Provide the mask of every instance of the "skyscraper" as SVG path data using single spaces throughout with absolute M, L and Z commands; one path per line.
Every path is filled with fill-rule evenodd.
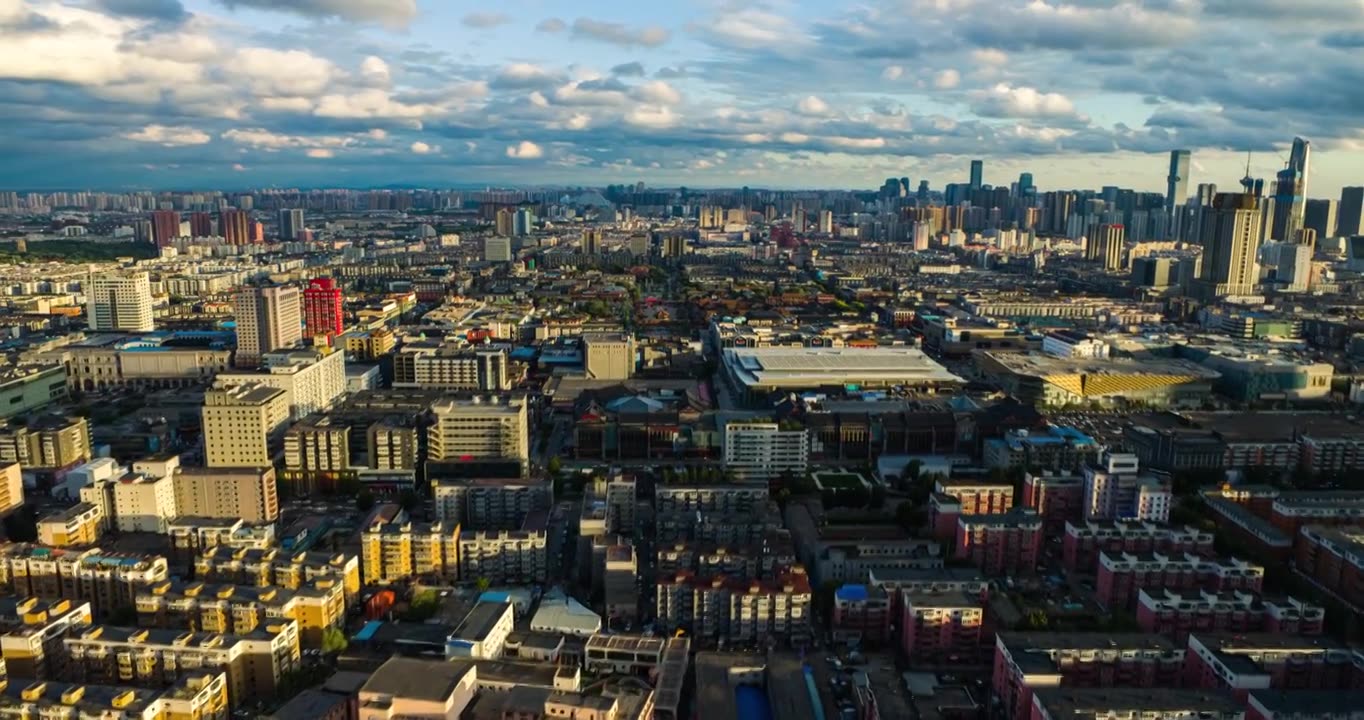
M 306 336 L 312 338 L 325 335 L 329 341 L 342 332 L 344 326 L 343 303 L 343 293 L 332 278 L 318 278 L 311 281 L 304 291 L 304 324 Z
M 219 212 L 219 232 L 227 245 L 240 245 L 251 244 L 251 229 L 249 213 L 242 210 L 228 208 Z
M 1337 225 L 1333 232 L 1333 236 L 1348 237 L 1360 235 L 1364 229 L 1364 187 L 1344 187 L 1337 211 Z
M 1096 239 L 1098 246 L 1098 259 L 1103 260 L 1105 271 L 1115 271 L 1123 268 L 1122 256 L 1125 242 L 1125 226 L 1121 224 L 1103 224 L 1098 226 L 1098 230 Z
M 592 255 L 600 254 L 601 250 L 601 234 L 599 230 L 593 229 L 584 229 L 581 234 L 582 253 Z
M 214 234 L 213 227 L 212 214 L 205 212 L 195 212 L 190 215 L 189 219 L 191 235 L 193 237 L 210 237 Z
M 234 297 L 234 318 L 236 322 L 237 348 L 234 363 L 239 367 L 256 367 L 264 353 L 298 345 L 302 337 L 300 294 L 298 288 L 290 286 L 271 286 L 267 287 L 246 287 L 239 290 Z
M 971 190 L 977 190 L 981 188 L 983 184 L 983 160 L 972 160 L 970 167 L 970 179 L 969 186 Z
M 1019 197 L 1025 197 L 1032 195 L 1035 191 L 1033 174 L 1028 172 L 1022 172 L 1018 182 L 1017 190 Z
M 513 233 L 513 212 L 507 208 L 501 208 L 497 210 L 495 217 L 495 232 L 497 236 L 504 237 L 510 237 Z
M 1252 294 L 1258 278 L 1258 249 L 1262 217 L 1259 198 L 1247 193 L 1218 193 L 1204 215 L 1201 236 L 1203 254 L 1201 279 L 1206 297 Z
M 1191 152 L 1187 150 L 1173 150 L 1170 155 L 1169 170 L 1167 180 L 1166 213 L 1172 215 L 1176 207 L 1184 204 L 1188 197 L 1188 189 L 1191 161 Z
M 113 275 L 91 278 L 86 289 L 87 305 L 87 320 L 90 330 L 97 331 L 150 332 L 155 329 L 153 315 L 151 289 L 148 275 L 144 272 L 125 275 Z
M 151 212 L 151 218 L 153 233 L 153 240 L 157 247 L 167 247 L 172 240 L 180 235 L 180 217 L 178 212 L 171 210 L 159 210 Z
M 1305 206 L 1303 228 L 1314 230 L 1316 238 L 1332 237 L 1337 225 L 1337 202 L 1332 199 L 1308 199 Z
M 305 217 L 303 209 L 295 208 L 293 209 L 280 209 L 278 215 L 278 238 L 282 241 L 291 242 L 297 239 L 298 235 L 305 227 Z
M 1300 137 L 1294 139 L 1290 156 L 1286 167 L 1277 173 L 1274 197 L 1275 203 L 1272 224 L 1269 235 L 1273 239 L 1294 243 L 1297 239 L 1297 231 L 1303 226 L 1303 222 L 1309 167 L 1310 143 Z
M 513 234 L 518 237 L 530 235 L 534 221 L 534 215 L 529 208 L 520 208 L 513 214 Z

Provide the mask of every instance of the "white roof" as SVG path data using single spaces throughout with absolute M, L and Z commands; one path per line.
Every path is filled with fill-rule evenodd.
M 531 620 L 531 629 L 535 631 L 554 632 L 578 636 L 589 636 L 600 631 L 602 624 L 601 617 L 574 599 L 568 597 L 565 601 L 544 600 Z

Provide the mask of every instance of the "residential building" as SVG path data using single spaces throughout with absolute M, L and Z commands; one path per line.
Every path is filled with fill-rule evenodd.
M 268 465 L 262 467 L 202 468 L 179 468 L 173 476 L 178 515 L 191 517 L 240 519 L 249 524 L 273 523 L 279 518 L 279 504 L 275 469 Z
M 1260 689 L 1345 690 L 1359 687 L 1361 659 L 1357 651 L 1324 637 L 1306 637 L 1280 633 L 1221 633 L 1196 631 L 1188 637 L 1183 687 L 1228 690 L 1244 700 L 1251 691 Z
M 489 237 L 484 239 L 483 255 L 483 259 L 488 262 L 509 262 L 513 259 L 512 240 L 508 237 Z
M 167 476 L 154 476 L 130 474 L 119 479 L 100 483 L 100 487 L 90 487 L 96 492 L 112 493 L 111 511 L 106 520 L 121 533 L 142 532 L 164 534 L 171 520 L 180 515 L 174 478 Z M 83 496 L 88 488 L 82 488 Z
M 1156 552 L 1175 554 L 1187 553 L 1210 558 L 1213 553 L 1213 534 L 1191 526 L 1178 526 L 1136 521 L 1084 521 L 1076 523 L 1068 521 L 1062 543 L 1062 563 L 1069 571 L 1088 572 L 1097 567 L 1100 552 L 1115 554 L 1124 552 L 1131 553 Z
M 658 515 L 692 514 L 696 513 L 750 515 L 766 506 L 769 501 L 769 489 L 764 485 L 747 485 L 689 486 L 668 484 L 659 486 L 656 490 L 655 505 Z
M 1137 455 L 1107 451 L 1101 457 L 1098 464 L 1088 464 L 1083 468 L 1084 486 L 1085 519 L 1107 519 L 1167 522 L 1172 504 L 1172 492 L 1168 481 L 1162 481 L 1154 476 L 1141 474 Z
M 212 468 L 223 467 L 263 467 L 272 465 L 275 453 L 289 420 L 289 395 L 285 390 L 256 384 L 211 389 L 205 392 L 202 419 L 205 465 Z
M 478 691 L 477 680 L 477 668 L 476 664 L 392 657 L 370 676 L 359 692 L 359 720 L 398 720 L 406 718 L 425 718 L 451 720 L 462 717 Z
M 514 629 L 514 606 L 508 602 L 489 602 L 479 601 L 468 613 L 455 629 L 447 641 L 447 657 L 492 660 L 501 658 L 508 637 Z
M 164 557 L 151 555 L 131 555 L 101 552 L 98 548 L 67 550 L 41 546 L 14 543 L 0 547 L 0 590 L 15 597 L 35 597 L 47 600 L 67 599 L 77 602 L 89 602 L 96 616 L 105 616 L 118 609 L 132 607 L 137 590 L 148 583 L 166 579 L 169 565 Z
M 389 583 L 423 577 L 436 577 L 448 580 L 459 580 L 460 546 L 461 536 L 459 522 L 414 523 L 409 521 L 401 523 L 376 522 L 362 533 L 362 563 L 364 584 Z
M 328 343 L 344 330 L 343 291 L 332 278 L 318 278 L 310 281 L 307 288 L 303 292 L 303 311 L 304 333 L 307 338 L 326 337 Z
M 1043 434 L 1021 429 L 1009 431 L 1001 438 L 989 438 L 984 442 L 983 459 L 985 466 L 992 468 L 1037 468 L 1056 471 L 1071 471 L 1097 459 L 1102 449 L 1094 439 L 1073 428 L 1050 425 Z
M 1043 336 L 1042 351 L 1046 354 L 1061 358 L 1098 360 L 1109 357 L 1110 347 L 1108 343 L 1091 337 L 1083 333 L 1071 330 L 1058 330 L 1049 332 Z
M 403 347 L 394 357 L 394 374 L 393 387 L 398 388 L 430 388 L 492 392 L 510 390 L 512 385 L 508 367 L 509 359 L 505 348 L 456 348 L 448 346 L 411 344 Z
M 869 648 L 882 648 L 889 641 L 892 608 L 894 604 L 892 594 L 883 586 L 872 584 L 847 584 L 835 590 L 830 629 L 834 642 Z
M 437 519 L 462 525 L 466 529 L 520 528 L 534 511 L 547 511 L 551 504 L 551 487 L 543 480 L 508 480 L 488 478 L 463 480 L 438 480 L 433 483 L 434 506 Z
M 370 468 L 381 470 L 410 470 L 416 467 L 418 456 L 418 429 L 396 417 L 377 421 L 366 429 L 367 453 Z
M 344 352 L 325 346 L 313 348 L 268 352 L 259 359 L 265 365 L 262 372 L 236 372 L 220 373 L 215 380 L 218 386 L 254 384 L 277 388 L 287 393 L 292 419 L 301 420 L 310 415 L 331 409 L 345 394 L 347 386 Z
M 1203 253 L 1200 287 L 1204 297 L 1213 298 L 1231 295 L 1249 295 L 1254 293 L 1258 279 L 1258 248 L 1261 237 L 1262 214 L 1261 198 L 1249 193 L 1218 193 L 1209 207 L 1204 208 L 1200 237 Z
M 141 272 L 91 278 L 86 289 L 87 311 L 87 324 L 92 331 L 151 332 L 155 330 L 152 293 L 148 273 Z
M 722 638 L 733 644 L 751 644 L 773 637 L 799 644 L 810 638 L 811 585 L 803 567 L 796 566 L 780 570 L 769 580 L 741 580 L 724 576 L 700 577 L 686 571 L 658 578 L 656 584 L 656 612 L 658 623 L 669 633 L 683 628 L 691 637 Z
M 50 512 L 40 517 L 37 522 L 38 540 L 44 545 L 57 548 L 88 547 L 98 542 L 102 534 L 103 522 L 103 514 L 98 506 L 82 502 L 62 509 Z
M 250 230 L 251 220 L 250 212 L 243 209 L 227 208 L 219 211 L 219 223 L 218 230 L 223 239 L 224 243 L 231 245 L 244 245 L 253 243 L 252 234 Z
M 627 627 L 633 627 L 639 621 L 640 609 L 639 567 L 634 547 L 629 544 L 621 543 L 606 548 L 604 559 L 604 600 L 607 623 L 614 621 Z
M 459 578 L 476 579 L 485 578 L 494 585 L 544 583 L 548 576 L 548 534 L 542 523 L 538 528 L 529 522 L 523 530 L 477 530 L 461 533 L 458 539 Z
M 1249 692 L 1246 708 L 1246 720 L 1360 720 L 1364 715 L 1364 690 L 1357 689 L 1333 691 L 1256 689 Z
M 302 319 L 299 288 L 288 286 L 268 286 L 264 287 L 243 287 L 234 296 L 234 318 L 236 323 L 237 347 L 234 362 L 239 367 L 257 367 L 265 353 L 298 346 L 302 339 Z
M 286 470 L 313 473 L 339 473 L 350 468 L 349 427 L 338 423 L 333 424 L 329 418 L 323 417 L 315 421 L 296 423 L 287 430 L 284 436 L 284 462 Z
M 264 630 L 238 635 L 96 625 L 63 640 L 70 659 L 69 677 L 79 683 L 124 683 L 141 686 L 163 687 L 189 674 L 205 671 L 220 672 L 227 676 L 228 700 L 233 707 L 243 707 L 262 699 L 275 697 L 281 679 L 298 668 L 300 660 L 297 623 L 291 620 L 271 622 Z
M 4 463 L 0 461 L 0 517 L 5 516 L 24 505 L 24 493 L 22 479 L 21 465 L 16 462 Z
M 1100 552 L 1095 595 L 1098 602 L 1107 608 L 1128 609 L 1134 608 L 1139 590 L 1200 590 L 1212 592 L 1249 591 L 1260 592 L 1264 576 L 1264 567 L 1233 558 L 1225 560 L 1209 559 L 1186 553 L 1114 553 Z
M 1032 574 L 1040 558 L 1043 539 L 1042 521 L 1035 511 L 1023 507 L 1000 514 L 976 515 L 961 515 L 958 519 L 954 557 L 970 560 L 986 574 Z
M 1079 718 L 1139 718 L 1143 720 L 1187 720 L 1192 717 L 1201 720 L 1245 720 L 1246 716 L 1244 704 L 1231 694 L 1182 689 L 1162 689 L 1155 693 L 1148 689 L 1126 688 L 1079 689 L 1065 688 L 1044 688 L 1035 692 L 1030 713 L 1020 716 L 1032 720 L 1075 720 Z
M 1317 525 L 1306 525 L 1301 528 L 1296 538 L 1293 567 L 1298 574 L 1313 582 L 1316 587 L 1357 612 L 1364 608 L 1364 552 L 1364 529 L 1344 526 L 1336 527 Z
M 386 328 L 379 328 L 366 330 L 354 330 L 343 333 L 337 341 L 337 346 L 344 350 L 348 357 L 357 361 L 374 361 L 392 352 L 396 345 L 396 337 L 392 331 Z
M 299 234 L 306 229 L 304 208 L 281 208 L 278 212 L 278 239 L 284 242 L 292 242 L 298 240 Z
M 0 654 L 3 658 L 3 668 L 9 675 L 40 680 L 58 680 L 67 668 L 62 641 L 65 636 L 91 624 L 93 619 L 90 603 L 62 599 L 48 600 L 32 597 L 11 597 L 0 598 Z
M 795 477 L 803 476 L 808 467 L 810 451 L 809 433 L 802 427 L 784 429 L 775 423 L 732 421 L 724 425 L 723 459 L 726 470 L 734 475 L 736 479 L 764 481 L 788 475 Z
M 630 378 L 636 368 L 636 354 L 634 338 L 628 335 L 593 333 L 583 335 L 582 339 L 584 363 L 584 372 L 589 379 L 604 380 L 625 380 Z
M 281 619 L 293 620 L 298 624 L 300 644 L 310 648 L 321 648 L 325 631 L 329 628 L 343 629 L 345 618 L 345 600 L 343 588 L 338 581 L 325 579 L 304 585 L 294 590 L 274 586 L 260 587 L 226 584 L 210 584 L 199 581 L 159 581 L 139 590 L 135 602 L 138 624 L 142 627 L 242 635 L 259 630 Z
M 1078 522 L 1083 519 L 1085 503 L 1084 481 L 1083 476 L 1043 471 L 1038 474 L 1028 473 L 1024 475 L 1022 506 L 1036 510 L 1043 522 L 1047 536 L 1057 537 L 1064 533 L 1067 522 Z
M 24 425 L 9 423 L 0 425 L 0 463 L 17 463 L 25 470 L 65 468 L 74 467 L 93 458 L 88 421 L 82 417 L 66 417 L 50 415 L 31 419 Z
M 444 398 L 431 405 L 433 422 L 427 429 L 429 460 L 509 459 L 520 461 L 524 473 L 529 463 L 529 433 L 528 402 L 524 396 L 487 396 L 478 395 L 468 398 Z
M 1165 637 L 1148 634 L 1098 633 L 1001 632 L 996 635 L 992 679 L 992 694 L 1001 704 L 1006 717 L 1029 718 L 1035 692 L 1047 688 L 1176 688 L 1183 685 L 1184 649 Z
M 263 549 L 219 545 L 206 550 L 194 562 L 194 577 L 202 581 L 240 584 L 260 587 L 274 585 L 295 590 L 307 583 L 322 579 L 335 579 L 341 581 L 348 607 L 357 603 L 361 584 L 360 561 L 358 556 L 341 553 L 309 552 L 287 553 L 275 548 Z
M 973 665 L 978 663 L 982 648 L 984 609 L 980 598 L 958 593 L 904 593 L 901 598 L 900 645 L 911 663 L 935 666 L 964 664 Z
M 957 518 L 962 515 L 1001 514 L 1009 511 L 1014 506 L 1013 487 L 1009 485 L 969 480 L 942 479 L 936 482 L 934 492 L 930 497 L 930 526 L 936 539 L 947 541 L 955 537 Z
M 125 685 L 99 685 L 63 682 L 49 679 L 27 685 L 15 679 L 6 684 L 0 692 L 0 713 L 7 717 L 82 720 L 89 718 L 125 718 L 129 720 L 213 720 L 226 717 L 229 711 L 226 674 L 222 673 L 187 673 L 165 688 L 142 688 Z
M 1253 591 L 1159 590 L 1140 589 L 1138 593 L 1136 613 L 1138 625 L 1146 632 L 1167 635 L 1178 641 L 1185 640 L 1190 633 L 1249 633 L 1260 632 L 1298 636 L 1318 636 L 1322 634 L 1325 615 L 1324 608 L 1288 597 L 1280 599 L 1265 598 Z

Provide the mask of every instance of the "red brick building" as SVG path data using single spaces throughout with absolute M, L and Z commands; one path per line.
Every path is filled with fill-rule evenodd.
M 1005 718 L 1030 718 L 1034 691 L 1044 688 L 1176 688 L 1183 684 L 1185 650 L 1167 638 L 1148 634 L 1079 633 L 999 633 L 996 638 L 992 677 L 993 695 L 1000 702 Z
M 1041 552 L 1043 538 L 1042 521 L 1034 510 L 1019 508 L 1003 514 L 981 515 L 961 515 L 958 520 L 955 557 L 970 560 L 986 574 L 1030 574 L 1034 572 Z
M 1063 542 L 1063 563 L 1068 571 L 1096 572 L 1100 553 L 1147 553 L 1151 552 L 1174 553 L 1190 553 L 1209 558 L 1213 553 L 1213 535 L 1190 526 L 1178 526 L 1146 522 L 1102 521 L 1067 522 Z
M 901 646 L 910 662 L 939 665 L 948 664 L 975 664 L 980 656 L 984 619 L 984 609 L 979 599 L 960 593 L 908 593 L 902 597 L 901 634 Z
M 1241 590 L 1260 592 L 1264 575 L 1263 567 L 1232 558 L 1226 560 L 1208 559 L 1186 553 L 1113 553 L 1101 552 L 1095 586 L 1097 601 L 1106 608 L 1130 609 L 1136 605 L 1138 590 L 1145 589 L 1155 591 L 1164 589 L 1181 590 L 1204 590 L 1218 592 Z
M 1246 591 L 1213 592 L 1198 590 L 1139 590 L 1136 615 L 1138 624 L 1145 631 L 1169 636 L 1178 641 L 1186 639 L 1190 633 L 1226 632 L 1239 633 L 1280 633 L 1288 635 L 1315 636 L 1323 633 L 1325 609 L 1291 598 L 1262 598 L 1258 593 Z
M 1184 683 L 1186 687 L 1230 690 L 1244 701 L 1252 690 L 1267 688 L 1291 690 L 1340 690 L 1364 688 L 1364 656 L 1328 638 L 1265 633 L 1241 634 L 1194 634 L 1189 636 L 1184 664 Z
M 1082 476 L 1045 472 L 1041 475 L 1026 474 L 1024 480 L 1022 506 L 1036 510 L 1042 518 L 1046 532 L 1058 536 L 1063 533 L 1067 522 L 1079 522 L 1084 516 L 1084 481 Z

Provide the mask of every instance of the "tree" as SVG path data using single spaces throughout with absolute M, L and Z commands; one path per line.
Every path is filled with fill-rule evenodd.
M 491 586 L 491 581 L 486 577 L 478 577 L 475 584 L 476 589 L 481 593 L 488 591 Z
M 1046 612 L 1039 608 L 1033 608 L 1028 610 L 1025 618 L 1025 623 L 1028 629 L 1033 630 L 1046 630 L 1050 625 L 1050 619 Z
M 373 508 L 376 503 L 375 496 L 370 492 L 366 490 L 361 492 L 356 498 L 356 507 L 361 512 L 368 512 Z
M 911 485 L 918 482 L 923 468 L 923 462 L 917 458 L 911 460 L 906 466 L 902 474 L 905 485 Z
M 322 646 L 322 652 L 329 654 L 334 654 L 342 652 L 348 648 L 348 640 L 343 632 L 338 627 L 328 627 L 323 631 Z
M 557 456 L 553 456 L 547 461 L 546 468 L 547 472 L 552 475 L 558 475 L 562 469 L 562 460 Z

